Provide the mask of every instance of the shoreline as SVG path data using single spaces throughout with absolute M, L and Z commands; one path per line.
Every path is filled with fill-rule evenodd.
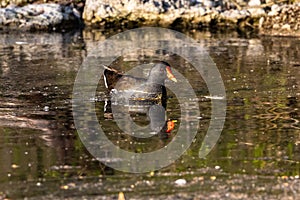
M 89 28 L 135 28 L 143 26 L 156 26 L 175 29 L 192 29 L 203 30 L 201 29 L 252 31 L 261 35 L 284 36 L 300 36 L 300 3 L 288 4 L 274 4 L 276 3 L 261 4 L 260 0 L 252 0 L 244 7 L 239 7 L 236 5 L 205 5 L 201 4 L 181 5 L 160 5 L 148 3 L 142 3 L 138 4 L 136 0 L 130 0 L 124 4 L 121 0 L 112 2 L 104 0 L 87 0 L 84 5 L 81 1 L 82 10 L 76 4 L 38 3 L 29 4 L 21 7 L 10 5 L 4 8 L 0 8 L 0 31 L 20 30 L 25 31 L 53 31 L 57 32 L 64 31 L 86 27 Z M 170 0 L 162 1 L 171 3 L 176 1 Z

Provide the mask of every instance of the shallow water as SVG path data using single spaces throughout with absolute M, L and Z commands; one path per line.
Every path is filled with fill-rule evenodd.
M 119 192 L 123 191 L 128 199 L 144 199 L 149 196 L 155 199 L 290 199 L 300 198 L 299 188 L 300 152 L 299 146 L 300 140 L 299 82 L 300 74 L 300 39 L 290 38 L 248 36 L 233 33 L 213 33 L 192 31 L 185 33 L 198 42 L 200 46 L 205 47 L 218 68 L 225 84 L 227 100 L 227 113 L 225 125 L 218 142 L 205 159 L 198 159 L 198 152 L 210 122 L 211 103 L 207 87 L 201 77 L 192 66 L 177 55 L 172 55 L 168 52 L 143 52 L 137 55 L 133 54 L 117 59 L 112 65 L 120 70 L 127 71 L 138 64 L 150 62 L 156 59 L 166 58 L 174 68 L 188 79 L 197 97 L 192 105 L 188 106 L 188 111 L 193 111 L 199 106 L 200 116 L 188 115 L 182 116 L 177 98 L 172 92 L 168 90 L 167 112 L 169 118 L 177 120 L 175 128 L 168 138 L 152 137 L 148 139 L 137 139 L 122 132 L 116 125 L 110 114 L 103 112 L 105 101 L 109 98 L 101 78 L 95 97 L 90 97 L 89 102 L 95 104 L 97 117 L 106 135 L 115 144 L 126 150 L 136 152 L 150 152 L 161 148 L 170 143 L 176 134 L 181 123 L 193 121 L 200 127 L 192 145 L 182 156 L 169 166 L 154 172 L 139 174 L 132 174 L 118 171 L 106 166 L 94 158 L 81 142 L 75 128 L 72 113 L 72 91 L 76 75 L 85 57 L 95 48 L 94 44 L 119 31 L 87 31 L 61 34 L 34 33 L 17 33 L 1 34 L 0 41 L 0 154 L 0 198 L 18 198 L 47 199 L 53 198 L 88 199 L 116 199 Z M 134 114 L 133 119 L 137 124 L 144 125 L 150 123 L 145 114 Z M 184 179 L 188 182 L 180 187 L 174 182 L 179 179 Z M 147 71 L 139 73 L 145 76 Z

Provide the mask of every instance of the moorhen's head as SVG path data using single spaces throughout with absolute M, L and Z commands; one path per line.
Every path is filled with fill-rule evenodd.
M 177 80 L 173 74 L 171 70 L 171 66 L 167 62 L 161 61 L 157 63 L 156 63 L 154 67 L 151 70 L 149 74 L 148 80 L 149 82 L 159 84 L 164 85 L 164 81 L 167 79 L 169 79 L 175 82 L 177 82 Z

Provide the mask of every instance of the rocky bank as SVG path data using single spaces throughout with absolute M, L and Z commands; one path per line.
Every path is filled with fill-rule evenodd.
M 37 3 L 20 6 L 12 4 L 0 9 L 0 29 L 51 30 L 61 30 L 80 27 L 84 24 L 87 26 L 99 28 L 104 27 L 121 27 L 132 28 L 142 26 L 159 26 L 173 28 L 186 28 L 190 29 L 217 28 L 248 30 L 255 30 L 267 35 L 291 35 L 300 36 L 300 3 L 287 4 L 283 1 L 275 3 L 274 1 L 266 0 L 183 0 L 116 0 L 112 1 L 108 0 L 87 0 L 79 3 L 85 6 L 81 9 L 73 2 L 61 4 L 45 3 L 41 4 Z

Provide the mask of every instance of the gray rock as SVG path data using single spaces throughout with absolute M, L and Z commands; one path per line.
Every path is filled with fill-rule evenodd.
M 64 6 L 56 4 L 32 4 L 22 7 L 16 7 L 0 8 L 0 26 L 4 27 L 5 26 L 14 29 L 14 28 L 33 29 L 51 29 L 51 28 L 55 29 L 59 27 L 62 28 L 78 26 L 80 22 L 80 17 L 77 10 L 70 6 Z

